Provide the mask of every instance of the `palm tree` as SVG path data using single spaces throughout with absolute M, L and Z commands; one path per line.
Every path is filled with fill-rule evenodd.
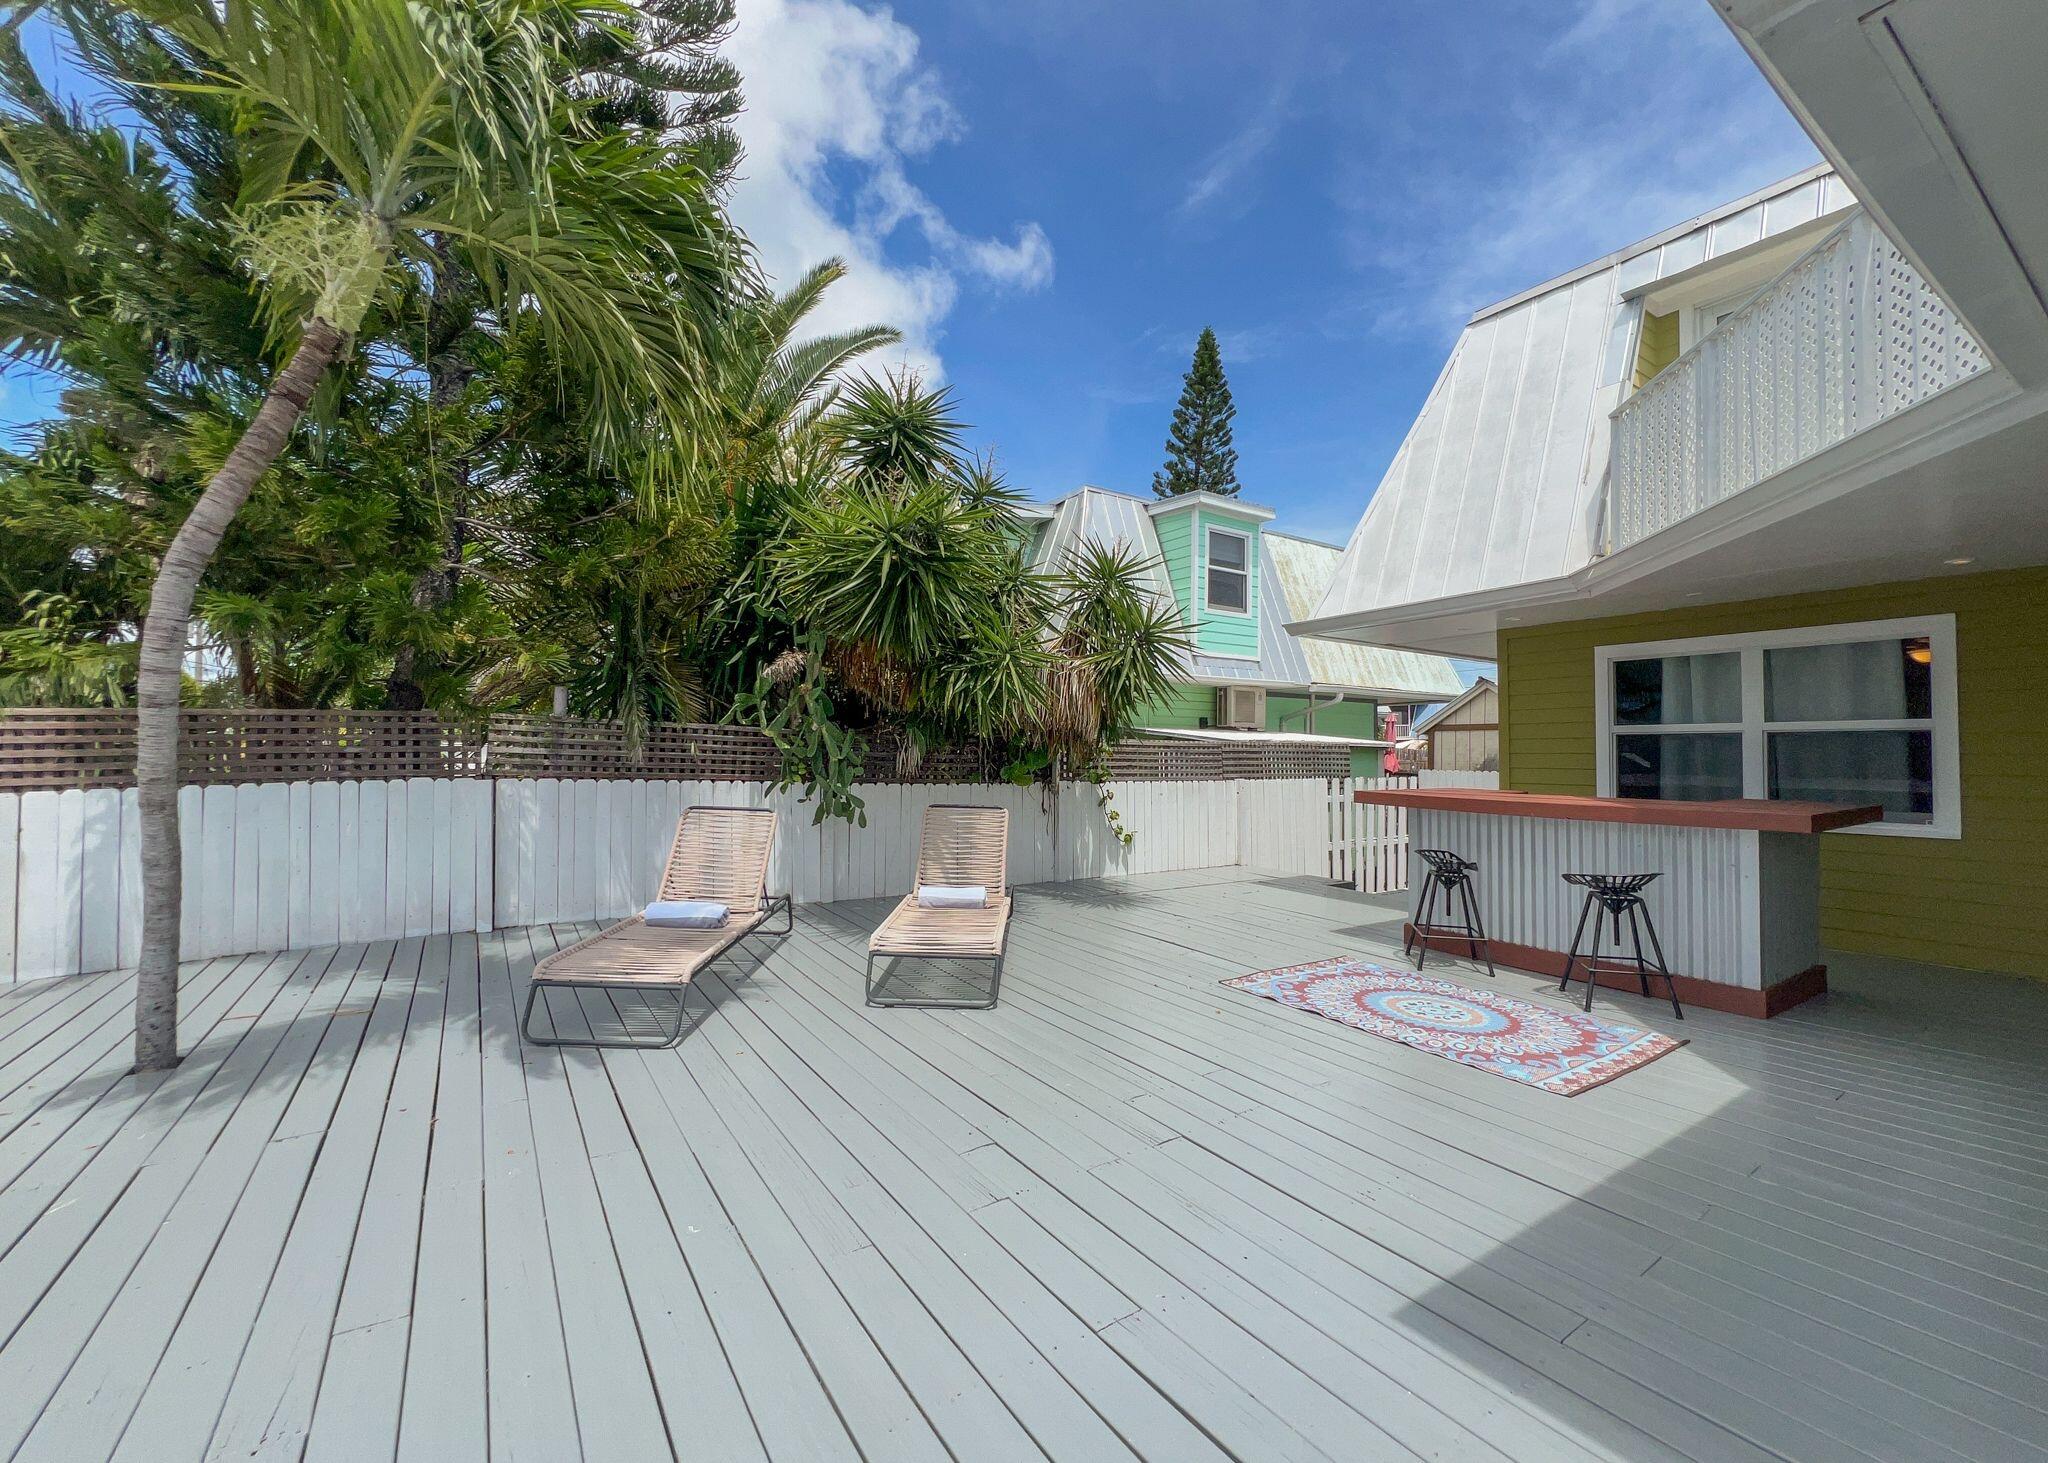
M 707 436 L 719 444 L 721 459 L 712 472 L 717 486 L 730 499 L 747 478 L 768 470 L 774 459 L 811 431 L 841 397 L 843 372 L 856 358 L 901 341 L 900 332 L 879 324 L 798 340 L 796 335 L 828 289 L 846 275 L 845 262 L 835 258 L 819 263 L 782 293 L 758 292 L 736 304 L 710 345 L 712 384 L 708 399 L 716 416 Z
M 327 373 L 375 303 L 448 253 L 473 274 L 495 316 L 530 315 L 589 410 L 592 449 L 610 456 L 635 439 L 681 437 L 702 382 L 702 339 L 740 265 L 703 171 L 684 144 L 590 128 L 561 80 L 576 29 L 622 23 L 631 13 L 610 0 L 142 0 L 134 9 L 198 62 L 204 89 L 234 104 L 243 154 L 236 223 L 245 261 L 264 287 L 269 319 L 285 353 L 259 407 L 171 540 L 153 583 L 139 655 L 137 763 L 144 877 L 144 934 L 135 1022 L 138 1070 L 175 1066 L 180 887 L 177 781 L 179 674 L 194 596 L 224 533 L 260 478 L 284 450 Z

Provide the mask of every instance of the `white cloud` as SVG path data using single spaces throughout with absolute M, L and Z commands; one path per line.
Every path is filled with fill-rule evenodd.
M 1286 117 L 1289 92 L 1285 85 L 1276 88 L 1255 114 L 1207 158 L 1178 205 L 1177 212 L 1184 219 L 1204 211 L 1226 197 L 1276 141 Z M 1250 207 L 1250 195 L 1240 192 L 1238 205 L 1230 211 L 1234 217 Z
M 935 378 L 943 373 L 938 347 L 943 321 L 966 286 L 1032 290 L 1048 284 L 1053 274 L 1053 245 L 1037 222 L 1021 223 L 1010 240 L 965 234 L 910 178 L 909 162 L 963 133 L 963 123 L 931 71 L 920 63 L 918 36 L 885 8 L 870 10 L 849 0 L 748 0 L 726 52 L 742 72 L 747 105 L 737 124 L 746 152 L 732 201 L 733 216 L 753 241 L 765 271 L 784 282 L 828 256 L 842 257 L 850 269 L 812 318 L 819 333 L 878 323 L 895 326 L 906 340 L 889 364 L 907 364 Z M 923 245 L 905 260 L 900 247 L 907 233 Z

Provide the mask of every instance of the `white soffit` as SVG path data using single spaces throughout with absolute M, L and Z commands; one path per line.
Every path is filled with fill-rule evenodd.
M 1712 0 L 1735 34 L 1878 221 L 2007 371 L 2028 387 L 2048 383 L 2048 181 L 2041 164 L 2048 131 L 2048 7 L 2035 0 L 1811 0 Z

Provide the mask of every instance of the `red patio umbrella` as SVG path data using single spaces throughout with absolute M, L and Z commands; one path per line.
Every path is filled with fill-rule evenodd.
M 1399 774 L 1400 762 L 1397 741 L 1397 718 L 1394 712 L 1390 710 L 1385 715 L 1383 730 L 1383 737 L 1388 743 L 1382 758 L 1382 768 L 1384 773 L 1390 776 Z

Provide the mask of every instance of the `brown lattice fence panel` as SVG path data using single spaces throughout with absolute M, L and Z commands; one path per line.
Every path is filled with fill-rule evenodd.
M 771 781 L 778 776 L 781 758 L 767 736 L 748 727 L 697 724 L 653 726 L 635 749 L 618 723 L 537 716 L 494 715 L 482 730 L 426 713 L 341 710 L 187 710 L 181 713 L 180 778 L 187 784 L 492 776 L 554 778 Z M 132 786 L 136 717 L 133 710 L 35 709 L 0 712 L 0 791 Z M 1123 742 L 1108 754 L 1108 776 L 1120 780 L 1204 780 L 1346 776 L 1348 751 L 1301 744 L 1218 743 L 1150 738 Z M 893 738 L 873 737 L 862 778 L 869 783 L 991 783 L 999 780 L 1004 759 L 979 746 L 926 751 L 912 763 L 902 758 Z
M 484 772 L 484 741 L 479 728 L 467 728 L 430 713 L 346 710 L 283 710 L 237 711 L 189 710 L 182 712 L 179 757 L 181 782 L 222 783 L 366 779 L 473 777 Z
M 87 709 L 10 710 L 0 716 L 0 789 L 13 791 L 48 788 L 88 788 L 132 785 L 135 753 L 135 716 L 132 711 Z
M 483 772 L 484 745 L 479 733 L 428 713 L 344 710 L 190 710 L 181 711 L 180 782 L 197 784 L 313 780 L 478 776 Z M 34 709 L 0 713 L 0 790 L 85 788 L 133 785 L 136 713 L 132 710 Z
M 1161 738 L 1125 741 L 1112 748 L 1109 757 L 1109 775 L 1116 780 L 1174 781 L 1289 778 L 1329 778 L 1349 775 L 1349 748 L 1298 743 L 1214 742 Z
M 646 728 L 639 748 L 633 748 L 622 723 L 541 716 L 496 715 L 489 720 L 489 773 L 502 777 L 769 781 L 777 777 L 781 760 L 772 742 L 761 732 L 737 725 L 661 724 Z

